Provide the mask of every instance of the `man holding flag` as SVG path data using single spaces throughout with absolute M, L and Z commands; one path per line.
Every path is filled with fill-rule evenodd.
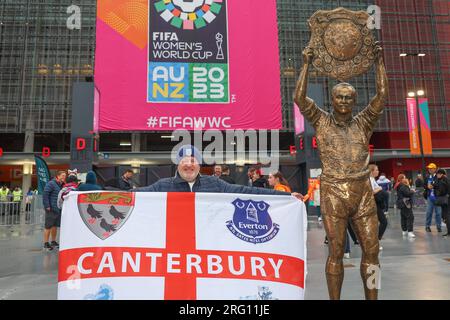
M 161 179 L 155 183 L 149 186 L 135 189 L 136 192 L 195 192 L 218 193 L 258 194 L 277 195 L 290 195 L 295 196 L 298 200 L 303 200 L 303 196 L 298 193 L 289 193 L 268 189 L 235 185 L 229 184 L 215 176 L 204 176 L 200 174 L 200 165 L 202 162 L 202 158 L 198 149 L 191 145 L 185 145 L 180 148 L 177 154 L 177 172 L 175 177 Z

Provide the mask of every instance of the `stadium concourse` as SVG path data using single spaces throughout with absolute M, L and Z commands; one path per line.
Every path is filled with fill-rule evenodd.
M 450 300 L 450 240 L 434 229 L 430 233 L 425 231 L 424 223 L 425 219 L 425 211 L 417 209 L 415 213 L 416 219 L 415 232 L 416 238 L 411 239 L 402 237 L 399 213 L 392 208 L 388 215 L 389 226 L 381 243 L 384 249 L 380 253 L 380 260 L 382 268 L 381 277 L 381 287 L 379 295 L 379 300 L 392 300 L 403 299 L 408 300 L 427 299 Z M 57 298 L 58 258 L 58 252 L 42 252 L 42 232 L 39 228 L 23 227 L 14 229 L 4 228 L 0 230 L 0 300 L 19 299 L 36 299 L 53 300 Z M 324 268 L 328 249 L 324 242 L 325 234 L 322 223 L 317 221 L 316 217 L 310 216 L 308 222 L 306 296 L 307 300 L 328 300 Z M 359 264 L 361 251 L 358 245 L 352 245 L 350 259 L 345 259 L 345 275 L 342 298 L 346 300 L 362 299 L 364 296 L 359 273 Z

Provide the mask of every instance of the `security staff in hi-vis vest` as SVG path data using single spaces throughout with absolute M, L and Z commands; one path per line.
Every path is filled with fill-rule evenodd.
M 376 206 L 369 178 L 369 141 L 375 126 L 384 108 L 385 101 L 388 95 L 388 83 L 382 53 L 382 48 L 376 43 L 373 48 L 373 53 L 376 57 L 377 83 L 377 93 L 368 106 L 356 116 L 352 116 L 352 110 L 356 102 L 357 93 L 354 87 L 347 83 L 341 83 L 335 86 L 332 91 L 332 103 L 334 110 L 331 114 L 319 108 L 311 98 L 307 97 L 308 69 L 314 58 L 314 51 L 307 47 L 303 53 L 304 66 L 299 78 L 295 95 L 295 101 L 304 117 L 312 124 L 315 129 L 322 167 L 320 198 L 324 225 L 329 241 L 329 254 L 326 266 L 326 276 L 330 299 L 340 299 L 341 290 L 344 274 L 343 261 L 347 224 L 349 219 L 360 243 L 362 251 L 361 274 L 364 286 L 366 299 L 378 299 L 378 288 L 369 283 L 375 272 L 379 276 L 379 260 L 378 223 Z

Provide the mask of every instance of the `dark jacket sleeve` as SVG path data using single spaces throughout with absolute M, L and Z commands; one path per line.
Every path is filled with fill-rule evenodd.
M 161 192 L 160 188 L 161 184 L 160 181 L 158 181 L 153 184 L 149 186 L 137 188 L 130 190 L 132 192 Z
M 278 191 L 277 190 L 267 189 L 254 187 L 250 187 L 230 184 L 224 181 L 219 179 L 219 182 L 223 193 L 230 193 L 251 194 L 255 194 L 276 195 L 291 195 L 290 193 Z
M 51 179 L 46 185 L 43 192 L 43 202 L 44 208 L 49 208 L 51 207 L 50 203 L 51 203 L 50 195 L 53 189 L 52 182 L 52 180 Z
M 436 196 L 444 196 L 448 194 L 449 192 L 449 186 L 448 181 L 444 176 L 444 178 L 436 180 L 436 183 L 434 184 L 434 188 Z
M 415 193 L 415 192 L 406 186 L 405 185 L 401 185 L 398 190 L 401 194 L 403 198 L 408 198 L 412 197 Z

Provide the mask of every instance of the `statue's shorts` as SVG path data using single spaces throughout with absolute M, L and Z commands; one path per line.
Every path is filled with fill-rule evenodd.
M 362 252 L 362 266 L 366 267 L 371 264 L 378 265 L 378 253 L 379 249 L 378 232 L 378 222 L 376 205 L 372 189 L 369 178 L 364 178 L 357 180 L 351 180 L 347 181 L 330 179 L 322 176 L 320 193 L 321 201 L 321 209 L 324 225 L 329 242 L 329 260 L 327 264 L 327 272 L 333 274 L 339 274 L 343 272 L 342 260 L 344 252 L 346 238 L 345 234 L 349 220 L 361 246 Z

